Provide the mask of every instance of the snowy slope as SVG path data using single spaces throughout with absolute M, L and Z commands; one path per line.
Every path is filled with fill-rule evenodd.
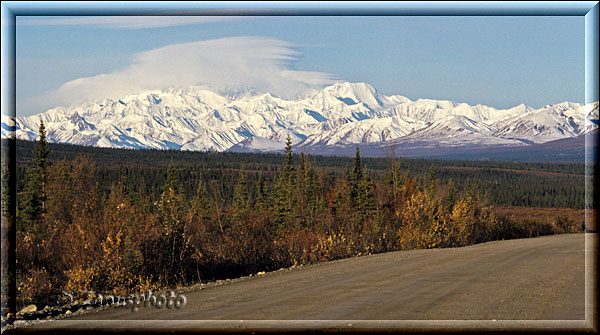
M 227 96 L 198 87 L 179 89 L 168 89 L 123 97 L 115 101 L 111 99 L 68 108 L 58 107 L 32 117 L 18 117 L 13 125 L 5 116 L 2 121 L 2 136 L 6 137 L 14 130 L 18 139 L 36 140 L 40 119 L 45 122 L 49 141 L 105 147 L 144 148 L 226 151 L 281 151 L 288 135 L 296 146 L 315 147 L 396 142 L 432 143 L 439 146 L 478 145 L 490 146 L 523 145 L 575 137 L 598 128 L 598 103 L 587 105 L 567 102 L 536 109 L 523 105 L 503 110 L 481 105 L 474 106 L 450 101 L 423 99 L 414 101 L 399 95 L 385 96 L 367 83 L 339 82 L 298 99 L 287 100 L 268 94 L 247 93 Z
M 586 128 L 586 114 L 584 105 L 566 102 L 554 105 L 548 105 L 540 109 L 527 112 L 497 123 L 496 125 L 498 129 L 493 135 L 504 138 L 519 139 L 528 140 L 535 143 L 541 143 L 566 138 L 575 137 L 585 132 Z

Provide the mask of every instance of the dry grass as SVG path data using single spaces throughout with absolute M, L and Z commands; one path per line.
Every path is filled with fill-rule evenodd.
M 500 206 L 494 206 L 495 213 L 508 218 L 516 222 L 522 222 L 526 220 L 532 220 L 542 222 L 552 223 L 558 217 L 565 217 L 574 221 L 578 224 L 582 224 L 585 222 L 586 210 L 590 216 L 591 219 L 587 224 L 587 229 L 594 231 L 597 229 L 595 225 L 597 212 L 595 209 L 582 210 L 567 208 L 556 208 L 534 207 L 501 206 Z

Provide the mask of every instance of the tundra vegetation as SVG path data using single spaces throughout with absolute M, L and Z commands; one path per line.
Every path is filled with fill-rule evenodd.
M 581 184 L 552 181 L 553 176 L 526 174 L 525 178 L 550 179 L 550 184 L 517 184 L 523 193 L 494 191 L 502 178 L 511 178 L 510 166 L 480 164 L 479 173 L 494 173 L 492 166 L 500 167 L 495 181 L 488 178 L 457 178 L 452 169 L 436 169 L 433 164 L 416 172 L 408 169 L 397 159 L 380 159 L 377 163 L 386 162 L 387 168 L 367 170 L 357 148 L 353 163 L 345 166 L 315 169 L 312 162 L 322 159 L 294 153 L 288 138 L 285 155 L 266 156 L 265 160 L 282 159 L 278 164 L 232 168 L 218 161 L 219 153 L 210 154 L 218 162 L 210 166 L 180 167 L 172 157 L 168 167 L 150 162 L 109 167 L 82 152 L 69 159 L 51 159 L 52 151 L 46 140 L 43 122 L 39 130 L 40 137 L 30 159 L 19 168 L 17 223 L 17 264 L 18 300 L 20 305 L 52 303 L 62 290 L 75 293 L 91 290 L 125 295 L 146 290 L 188 285 L 201 281 L 235 277 L 292 266 L 399 250 L 457 247 L 488 241 L 581 231 L 583 226 L 569 217 L 559 216 L 551 220 L 518 220 L 497 214 L 490 202 L 503 200 L 505 205 L 514 205 L 542 197 L 539 207 L 552 207 L 554 201 L 572 208 L 583 208 L 583 174 Z M 572 176 L 574 170 L 567 167 L 568 171 L 547 172 Z

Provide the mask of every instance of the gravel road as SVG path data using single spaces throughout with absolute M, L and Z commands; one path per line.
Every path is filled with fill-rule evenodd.
M 303 325 L 302 320 L 413 320 L 417 326 L 428 320 L 435 320 L 440 327 L 452 327 L 454 321 L 442 320 L 484 320 L 500 325 L 510 320 L 533 320 L 586 320 L 585 261 L 585 239 L 596 239 L 596 234 L 567 234 L 534 238 L 492 242 L 461 248 L 401 251 L 341 260 L 292 269 L 277 271 L 231 283 L 185 293 L 188 302 L 182 309 L 145 307 L 136 312 L 123 308 L 110 308 L 106 310 L 72 317 L 67 320 L 47 322 L 38 326 L 53 327 L 62 324 L 70 327 L 94 324 L 94 320 L 114 320 L 114 324 L 129 325 L 115 320 L 206 320 L 214 329 L 238 323 L 217 320 L 297 320 L 298 325 Z M 591 249 L 587 249 L 597 256 L 597 248 Z M 161 326 L 154 321 L 145 325 Z M 383 321 L 370 326 L 386 325 Z M 107 325 L 106 321 L 95 325 Z M 571 324 L 582 326 L 581 322 Z

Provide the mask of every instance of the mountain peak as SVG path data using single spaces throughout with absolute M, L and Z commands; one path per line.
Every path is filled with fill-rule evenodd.
M 338 89 L 364 89 L 372 91 L 376 91 L 374 87 L 367 83 L 363 82 L 356 82 L 339 81 L 325 88 L 327 89 L 329 88 L 337 90 Z
M 354 83 L 348 82 L 338 82 L 322 90 L 327 92 L 345 102 L 358 103 L 362 103 L 371 109 L 383 106 L 380 95 L 375 88 L 368 84 L 363 82 Z M 349 100 L 343 100 L 345 99 L 351 99 Z

